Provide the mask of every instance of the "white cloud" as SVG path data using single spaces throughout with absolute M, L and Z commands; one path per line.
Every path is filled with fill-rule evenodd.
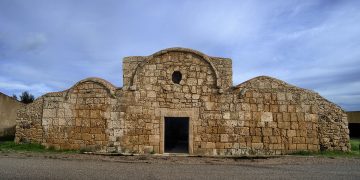
M 36 96 L 40 96 L 44 94 L 52 91 L 52 88 L 43 83 L 27 83 L 16 81 L 15 81 L 0 77 L 0 89 L 1 89 L 7 92 L 11 92 L 14 94 L 19 94 L 24 91 L 27 91 Z
M 360 62 L 360 19 L 359 3 L 354 1 L 284 1 L 280 0 L 268 1 L 191 1 L 183 1 L 128 1 L 98 2 L 62 1 L 56 4 L 44 2 L 40 4 L 32 2 L 22 2 L 20 6 L 0 6 L 0 19 L 2 26 L 0 37 L 0 50 L 5 50 L 6 58 L 0 58 L 0 77 L 12 77 L 6 80 L 0 79 L 1 84 L 0 88 L 11 92 L 31 88 L 38 93 L 53 89 L 57 91 L 70 87 L 80 79 L 90 76 L 99 76 L 121 87 L 121 60 L 123 56 L 148 55 L 163 48 L 175 46 L 182 46 L 197 49 L 209 55 L 233 58 L 233 71 L 234 85 L 259 75 L 270 75 L 305 88 L 315 89 L 337 103 L 344 104 L 354 94 L 351 107 L 360 108 L 360 100 L 355 96 L 360 91 L 350 83 L 357 82 L 356 77 Z M 334 89 L 330 93 L 327 89 Z M 336 85 L 344 87 L 339 89 Z M 5 53 L 0 51 L 0 55 Z

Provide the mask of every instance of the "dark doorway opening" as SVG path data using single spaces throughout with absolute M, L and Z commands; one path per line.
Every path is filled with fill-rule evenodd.
M 349 136 L 352 138 L 360 138 L 360 123 L 349 123 L 348 126 L 350 132 Z
M 187 117 L 165 117 L 165 152 L 168 153 L 187 153 L 189 152 L 188 148 L 189 144 L 189 118 Z

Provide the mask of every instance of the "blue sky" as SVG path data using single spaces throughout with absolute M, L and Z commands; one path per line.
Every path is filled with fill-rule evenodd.
M 233 59 L 233 80 L 234 86 L 258 75 L 268 75 L 285 81 L 297 86 L 317 91 L 324 97 L 338 104 L 346 110 L 360 110 L 360 1 L 312 0 L 301 0 L 297 1 L 285 0 L 260 1 L 250 0 L 219 1 L 186 0 L 182 1 L 128 0 L 78 0 L 74 1 L 60 0 L 0 0 L 0 91 L 8 95 L 17 94 L 27 90 L 36 96 L 49 92 L 65 90 L 78 81 L 87 77 L 102 77 L 117 86 L 122 86 L 122 58 L 126 56 L 149 55 L 167 47 L 182 47 L 193 48 L 211 56 L 227 57 Z

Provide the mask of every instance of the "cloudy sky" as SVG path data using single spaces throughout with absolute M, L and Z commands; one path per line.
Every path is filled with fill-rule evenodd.
M 118 86 L 122 86 L 122 58 L 126 56 L 141 55 L 149 55 L 167 47 L 182 47 L 193 48 L 211 56 L 227 57 L 233 59 L 233 80 L 235 85 L 259 75 L 268 75 L 288 82 L 294 85 L 317 91 L 323 96 L 336 103 L 346 110 L 360 110 L 360 1 L 334 0 L 301 0 L 297 1 L 285 0 L 260 1 L 250 0 L 219 1 L 203 0 L 165 1 L 147 0 L 75 0 L 70 1 L 64 0 L 0 0 L 0 92 L 11 95 L 27 90 L 36 96 L 49 92 L 67 89 L 79 80 L 93 76 L 103 78 Z

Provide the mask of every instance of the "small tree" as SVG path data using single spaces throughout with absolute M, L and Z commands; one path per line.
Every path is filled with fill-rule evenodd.
M 12 97 L 13 99 L 18 100 L 18 98 L 15 93 L 14 95 L 13 93 Z
M 26 104 L 28 104 L 34 101 L 35 97 L 34 99 L 34 96 L 26 91 L 24 92 L 20 95 L 20 101 Z

